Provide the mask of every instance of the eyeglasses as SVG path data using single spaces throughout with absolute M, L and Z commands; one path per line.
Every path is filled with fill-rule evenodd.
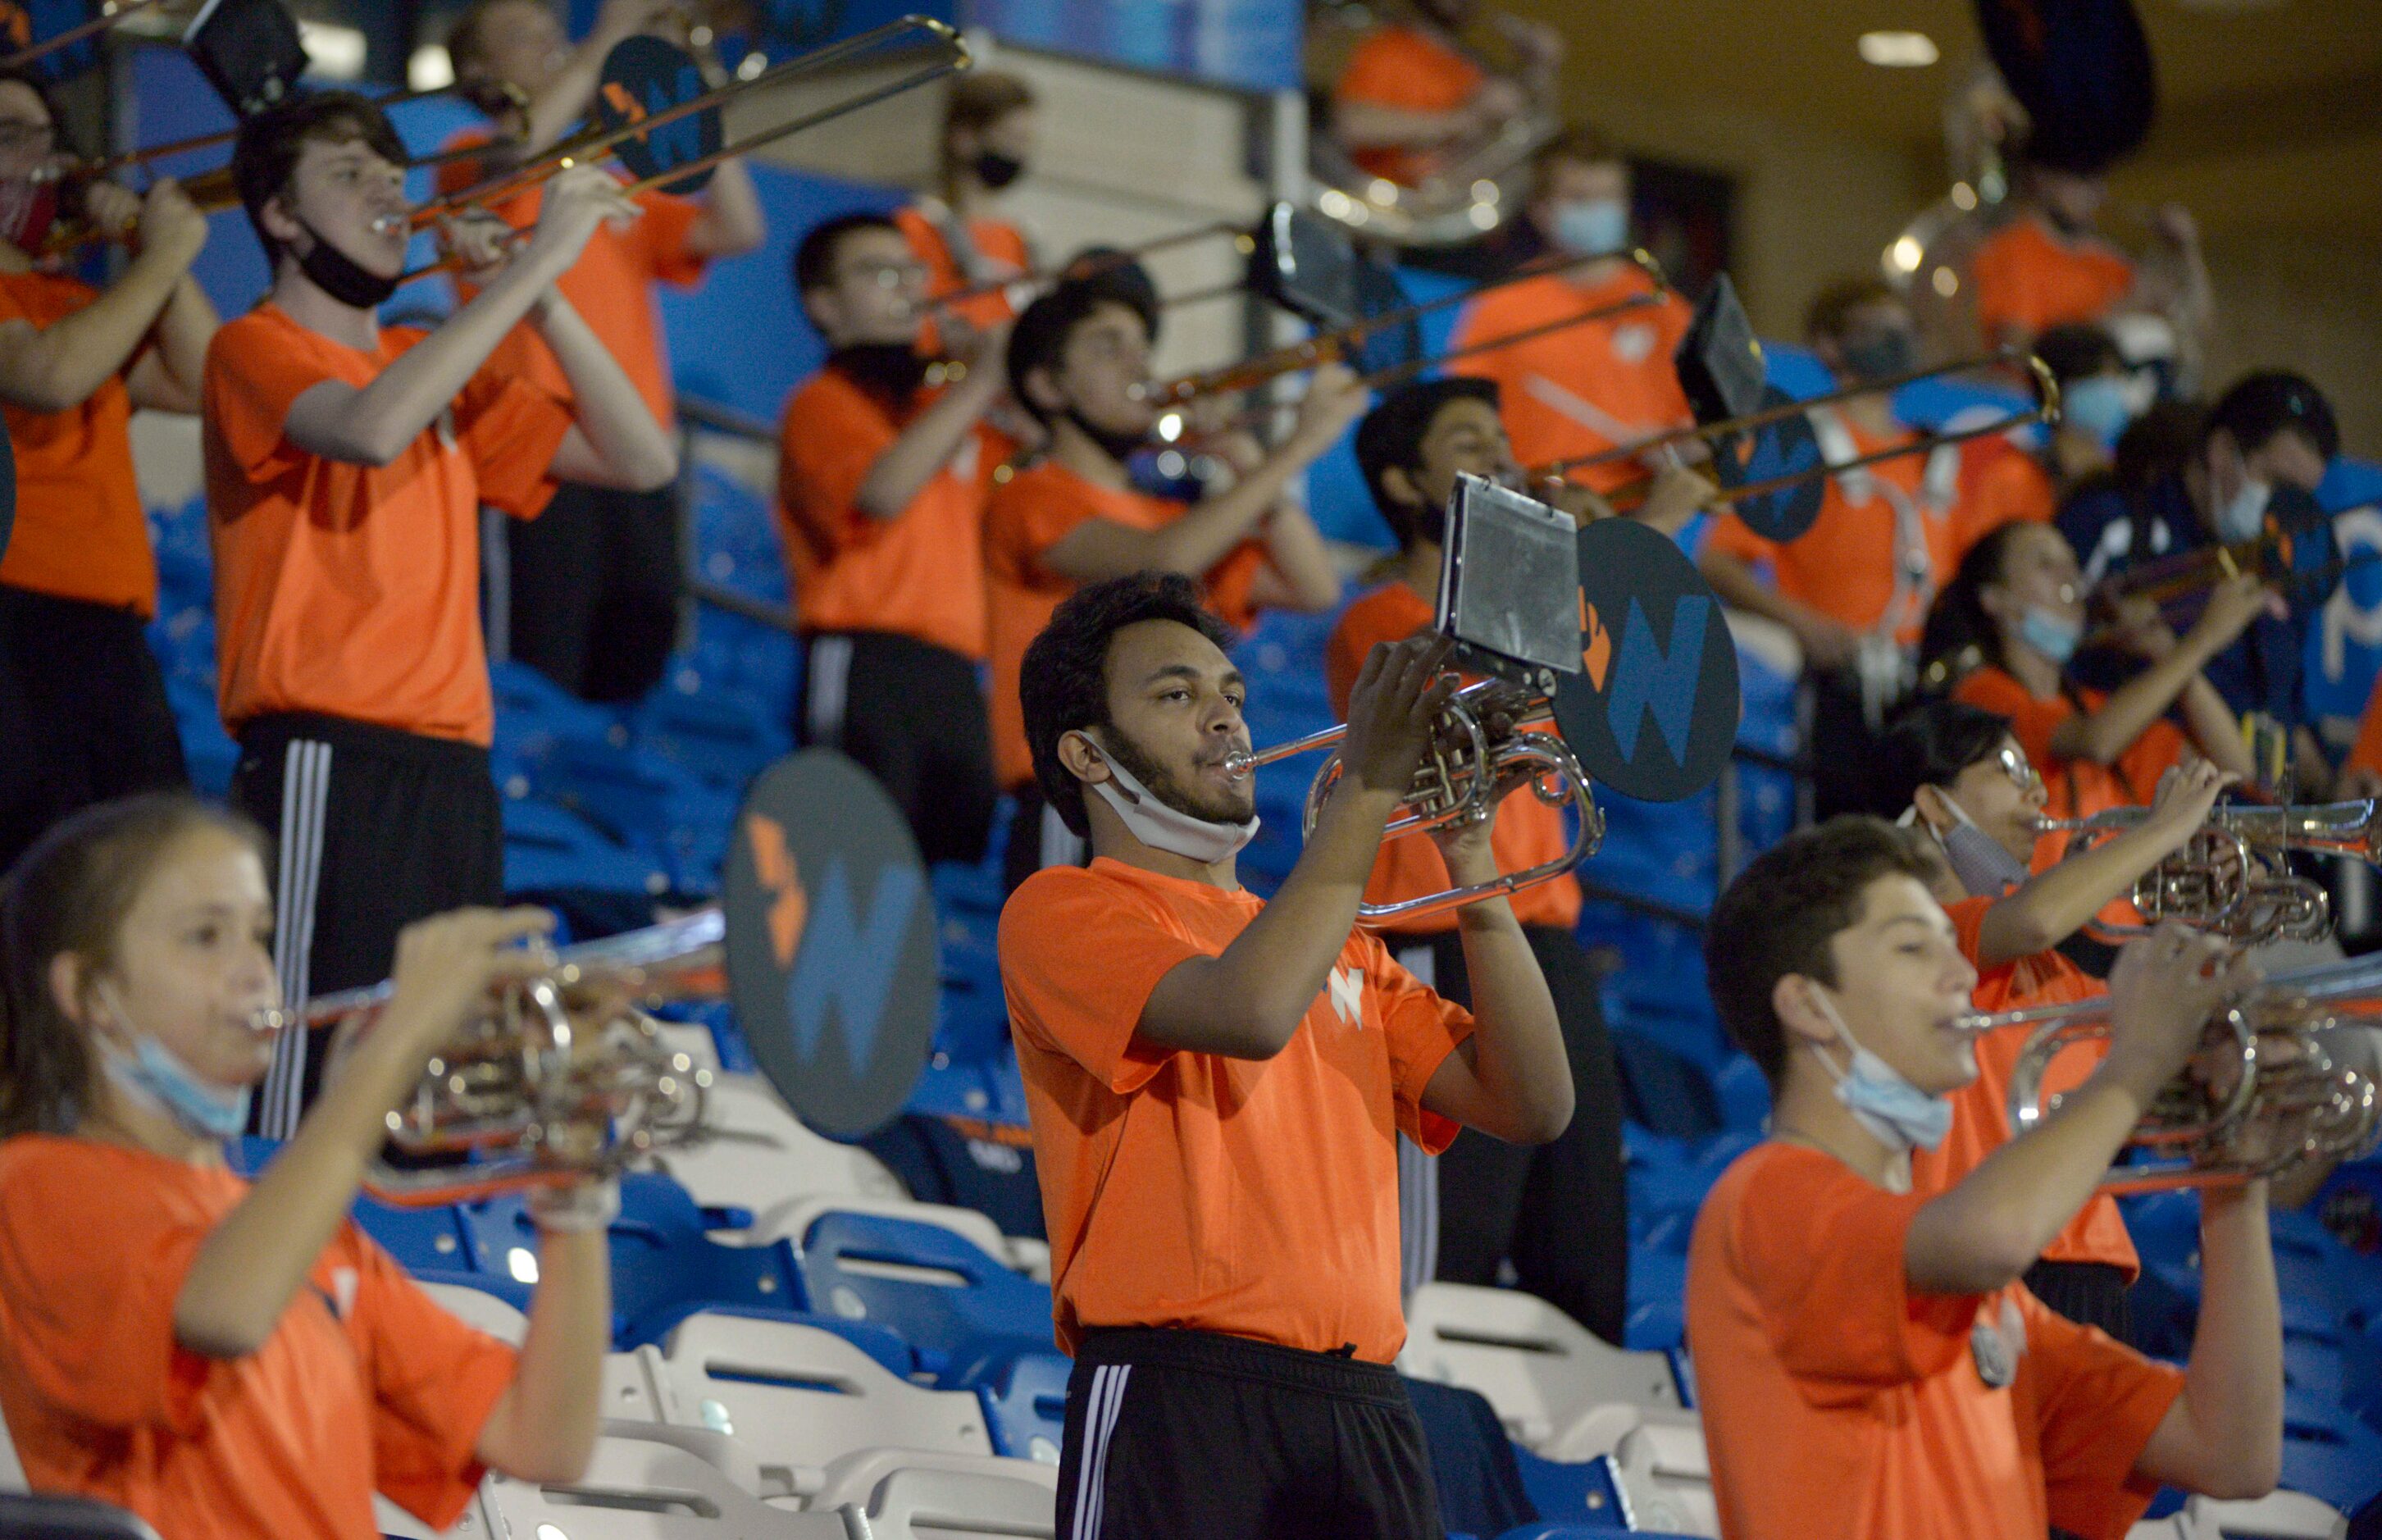
M 1994 755 L 1994 760 L 2022 793 L 2042 788 L 2044 783 L 2038 771 L 2028 758 L 2017 748 L 2005 745 Z
M 914 262 L 881 262 L 863 261 L 853 264 L 843 270 L 846 278 L 874 285 L 881 289 L 891 290 L 926 282 L 929 275 L 923 265 Z

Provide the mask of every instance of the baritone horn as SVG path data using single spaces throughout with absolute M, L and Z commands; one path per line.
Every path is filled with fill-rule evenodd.
M 2332 930 L 2329 895 L 2318 883 L 2289 871 L 2284 856 L 2293 851 L 2352 856 L 2369 863 L 2382 862 L 2382 811 L 2373 800 L 2306 806 L 2225 806 L 2215 808 L 2191 840 L 2139 879 L 2130 897 L 2149 923 L 2173 918 L 2251 946 L 2276 939 L 2321 940 Z M 2115 834 L 2140 825 L 2151 813 L 2145 807 L 2109 808 L 2085 819 L 2037 820 L 2039 832 L 2069 832 L 2079 836 L 2071 850 L 2088 849 Z
M 2382 1127 L 2382 1099 L 2369 1072 L 2346 1063 L 2344 1033 L 2382 1029 L 2382 962 L 2368 958 L 2309 967 L 2265 979 L 2211 1017 L 2194 1060 L 2162 1090 L 2129 1140 L 2126 1149 L 2143 1157 L 2139 1164 L 2113 1165 L 2100 1186 L 2114 1194 L 2229 1185 L 2279 1175 L 2308 1161 L 2354 1159 L 2372 1148 Z M 2043 1091 L 2044 1073 L 2063 1048 L 2109 1034 L 2110 1004 L 2106 996 L 2085 1002 L 1971 1016 L 1966 1025 L 1974 1031 L 2032 1027 L 2010 1077 L 2007 1111 L 2013 1138 L 2039 1125 L 2059 1103 Z
M 500 984 L 429 1061 L 413 1090 L 386 1117 L 389 1141 L 401 1154 L 448 1163 L 402 1167 L 376 1159 L 365 1186 L 382 1201 L 403 1206 L 440 1205 L 486 1194 L 613 1176 L 637 1160 L 700 1138 L 709 1072 L 669 1046 L 645 1010 L 672 1003 L 718 998 L 727 993 L 725 912 L 715 906 L 661 925 L 567 947 L 538 975 Z M 315 998 L 283 1020 L 363 1030 L 392 996 L 391 984 Z

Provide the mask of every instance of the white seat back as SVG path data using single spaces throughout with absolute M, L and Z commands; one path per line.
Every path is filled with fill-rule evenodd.
M 797 1200 L 816 1196 L 900 1201 L 907 1195 L 892 1173 L 866 1151 L 826 1139 L 804 1126 L 758 1076 L 720 1074 L 706 1092 L 706 1119 L 711 1137 L 656 1158 L 655 1164 L 685 1187 L 700 1206 L 748 1208 L 756 1217 L 752 1238 L 758 1242 L 791 1235 L 784 1212 Z
M 1417 1291 L 1407 1307 L 1408 1337 L 1396 1366 L 1411 1377 L 1473 1389 L 1489 1400 L 1512 1438 L 1547 1458 L 1578 1462 L 1611 1451 L 1611 1438 L 1595 1425 L 1607 1407 L 1676 1409 L 1682 1404 L 1670 1363 L 1663 1353 L 1626 1351 L 1604 1343 L 1553 1305 L 1521 1291 L 1432 1282 Z
M 482 1490 L 497 1534 L 523 1537 L 559 1534 L 572 1540 L 850 1540 L 844 1517 L 836 1512 L 793 1512 L 767 1505 L 710 1461 L 677 1445 L 641 1435 L 630 1425 L 608 1423 L 585 1474 L 577 1482 L 546 1485 L 491 1475 Z
M 2343 1540 L 2348 1533 L 2348 1520 L 2339 1510 L 2320 1499 L 2301 1492 L 2278 1490 L 2256 1500 L 2227 1501 L 2192 1497 L 2176 1517 L 2187 1520 L 2192 1526 L 2183 1540 L 2222 1540 L 2232 1535 L 2255 1536 L 2262 1540 Z
M 871 1540 L 948 1540 L 970 1536 L 1027 1537 L 1047 1540 L 1055 1534 L 1055 1470 L 1028 1461 L 995 1459 L 964 1463 L 950 1456 L 941 1460 L 905 1458 L 903 1451 L 886 1450 L 855 1460 L 841 1472 L 835 1487 L 814 1506 L 849 1507 L 865 1516 Z
M 1683 1535 L 1716 1536 L 1720 1534 L 1705 1441 L 1699 1420 L 1690 1412 L 1641 1411 L 1637 1424 L 1623 1435 L 1611 1453 L 1614 1474 L 1627 1502 L 1631 1527 Z
M 386 1497 L 375 1494 L 374 1502 L 377 1530 L 390 1540 L 494 1540 L 497 1534 L 484 1508 L 483 1498 L 476 1494 L 454 1524 L 445 1531 L 435 1531 Z
M 0 1415 L 0 1494 L 23 1495 L 30 1491 L 23 1470 L 6 1424 L 5 1417 Z
M 418 1286 L 436 1302 L 467 1324 L 517 1349 L 526 1339 L 527 1317 L 510 1302 L 479 1289 L 459 1285 L 424 1283 Z

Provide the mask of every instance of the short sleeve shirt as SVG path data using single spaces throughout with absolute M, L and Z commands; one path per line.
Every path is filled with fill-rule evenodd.
M 1393 581 L 1357 598 L 1345 610 L 1325 646 L 1325 677 L 1334 720 L 1344 720 L 1354 683 L 1374 644 L 1400 641 L 1430 627 L 1434 608 L 1403 581 Z M 1542 801 L 1527 786 L 1502 800 L 1492 831 L 1492 850 L 1501 872 L 1521 871 L 1560 857 L 1569 850 L 1570 837 L 1564 811 Z M 1366 903 L 1378 906 L 1445 891 L 1452 884 L 1443 861 L 1428 835 L 1418 832 L 1385 840 L 1366 889 Z M 1582 896 L 1576 876 L 1565 873 L 1512 894 L 1509 903 L 1520 922 L 1568 930 L 1578 923 Z M 1453 911 L 1383 927 L 1399 934 L 1428 934 L 1454 930 L 1459 921 Z
M 1954 1121 L 1945 1141 L 1933 1150 L 1912 1151 L 1913 1190 L 1943 1192 L 1962 1179 L 2010 1137 L 2008 1094 L 2020 1054 L 2034 1027 L 2018 1024 L 1981 1034 L 1972 1042 L 1979 1074 L 1969 1085 L 1953 1093 Z M 1980 957 L 1983 917 L 1999 899 L 1977 896 L 1946 906 L 1961 952 L 1979 971 L 1971 1004 L 1981 1012 L 1991 1013 L 2092 1000 L 2106 995 L 2107 988 L 2055 950 L 1986 967 Z M 2139 1259 L 2116 1201 L 2107 1194 L 2094 1194 L 2042 1253 L 2045 1261 L 2095 1263 L 2121 1268 L 2130 1279 L 2139 1274 Z M 2075 1042 L 2058 1053 L 2045 1067 L 2042 1085 L 2045 1097 L 2066 1094 L 2081 1087 L 2106 1056 L 2106 1038 Z
M 1087 1326 L 1187 1327 L 1388 1363 L 1402 1345 L 1395 1136 L 1401 1131 L 1434 1153 L 1452 1141 L 1458 1125 L 1421 1105 L 1430 1078 L 1473 1029 L 1470 1015 L 1430 992 L 1364 932 L 1352 933 L 1286 1048 L 1264 1062 L 1173 1051 L 1139 1033 L 1143 1007 L 1161 979 L 1189 959 L 1220 955 L 1264 907 L 1253 894 L 1158 874 L 1099 856 L 1087 868 L 1046 869 L 1022 883 L 1001 914 L 999 946 L 1003 985 L 1026 1092 L 1052 1258 L 1057 1343 L 1071 1354 Z
M 221 716 L 233 731 L 260 713 L 308 710 L 484 746 L 492 741 L 493 705 L 480 618 L 479 509 L 484 502 L 522 517 L 534 515 L 553 494 L 550 465 L 572 419 L 549 393 L 490 364 L 473 376 L 453 404 L 385 467 L 333 462 L 301 450 L 283 430 L 297 398 L 328 379 L 362 388 L 425 334 L 406 328 L 383 330 L 376 352 L 360 352 L 297 323 L 270 302 L 218 329 L 205 363 L 203 437 L 215 564 Z
M 442 1532 L 463 1511 L 483 1472 L 473 1453 L 487 1416 L 514 1379 L 513 1350 L 461 1324 L 422 1292 L 351 1221 L 342 1223 L 259 1350 L 238 1360 L 208 1360 L 178 1345 L 172 1323 L 179 1291 L 203 1240 L 247 1195 L 248 1184 L 224 1168 L 196 1168 L 127 1147 L 33 1134 L 0 1143 L 0 1407 L 33 1490 L 100 1498 L 134 1511 L 174 1540 L 372 1540 L 380 1534 L 370 1499 L 376 1490 Z
M 2007 671 L 1990 665 L 1975 670 L 1960 681 L 1953 692 L 1957 699 L 2011 719 L 2011 731 L 2044 780 L 2050 795 L 2045 816 L 2061 819 L 2086 818 L 2112 807 L 2147 804 L 2166 771 L 2179 763 L 2189 742 L 2180 728 L 2164 719 L 2153 723 L 2110 765 L 2057 757 L 2051 745 L 2060 726 L 2080 710 L 2095 711 L 2108 699 L 2104 692 L 2078 687 L 2073 699 L 2064 694 L 2042 700 Z
M 134 472 L 129 432 L 131 403 L 121 374 L 107 377 L 84 401 L 57 413 L 36 413 L 11 406 L 1 407 L 15 460 L 16 523 L 0 564 L 0 583 L 39 593 L 132 610 L 145 617 L 154 616 L 157 598 L 156 568 Z M 0 322 L 23 321 L 41 331 L 80 312 L 98 298 L 98 290 L 71 278 L 27 272 L 0 276 Z
M 1534 465 L 1601 451 L 1692 423 L 1692 413 L 1677 378 L 1674 354 L 1691 320 L 1691 311 L 1674 294 L 1650 305 L 1454 360 L 1450 372 L 1492 380 L 1499 387 L 1500 407 L 1518 462 Z M 1450 342 L 1458 351 L 1656 291 L 1650 277 L 1635 266 L 1626 266 L 1613 276 L 1585 287 L 1565 274 L 1550 274 L 1483 290 L 1465 305 Z M 1644 474 L 1633 460 L 1623 459 L 1578 469 L 1574 480 L 1606 492 Z
M 2113 247 L 2093 236 L 2069 242 L 2055 234 L 2040 218 L 2029 214 L 1998 231 L 1980 247 L 1971 265 L 1979 324 L 1989 342 L 2012 329 L 2030 337 L 2060 324 L 2097 322 L 2132 290 L 2134 266 Z
M 2051 523 L 2057 509 L 2057 489 L 2049 473 L 2034 456 L 2000 437 L 1975 440 L 1964 456 L 1960 504 L 1962 525 L 1959 546 L 1963 553 L 1996 527 L 2014 522 Z
M 982 531 L 991 463 L 999 458 L 999 437 L 982 429 L 973 432 L 896 519 L 878 520 L 855 507 L 857 493 L 876 462 L 933 400 L 927 394 L 902 409 L 830 367 L 815 376 L 789 400 L 781 425 L 778 514 L 792 575 L 796 613 L 805 633 L 866 630 L 906 635 L 976 660 L 986 653 L 986 607 Z
M 1018 692 L 1025 651 L 1077 583 L 1042 564 L 1042 555 L 1089 519 L 1101 518 L 1144 533 L 1162 528 L 1186 513 L 1192 505 L 1133 491 L 1100 487 L 1056 461 L 1047 461 L 993 487 L 987 507 L 985 538 L 990 650 L 989 719 L 996 773 L 1003 788 L 1022 787 L 1034 780 Z M 1234 629 L 1246 629 L 1256 619 L 1251 585 L 1267 562 L 1263 544 L 1250 539 L 1231 549 L 1204 576 L 1208 606 Z
M 1461 53 L 1416 28 L 1394 24 L 1380 28 L 1361 42 L 1351 54 L 1334 90 L 1335 100 L 1420 113 L 1446 113 L 1465 106 L 1486 81 L 1482 70 Z M 1355 152 L 1353 158 L 1367 173 L 1407 186 L 1418 185 L 1431 167 L 1430 155 L 1384 146 Z
M 1912 1290 L 1903 1266 L 1906 1232 L 1930 1193 L 1889 1193 L 1818 1151 L 1774 1140 L 1739 1157 L 1709 1193 L 1690 1241 L 1686 1317 L 1722 1533 L 1735 1540 L 2039 1540 L 2052 1525 L 2093 1540 L 2119 1540 L 2155 1493 L 2131 1469 L 2182 1386 L 2180 1374 L 2047 1311 L 2020 1284 L 1982 1295 L 1928 1295 Z
M 915 204 L 898 210 L 892 217 L 916 257 L 928 269 L 927 296 L 939 299 L 976 283 L 964 272 L 936 222 Z M 977 255 L 993 274 L 1005 278 L 1025 276 L 1033 266 L 1030 245 L 1020 228 L 1001 220 L 983 218 L 967 221 L 966 234 Z M 990 290 L 955 302 L 951 307 L 973 326 L 986 329 L 1012 318 L 1015 313 L 1006 290 Z

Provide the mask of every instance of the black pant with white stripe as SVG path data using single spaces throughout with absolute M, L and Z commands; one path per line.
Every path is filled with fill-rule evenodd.
M 502 824 L 486 749 L 321 714 L 290 713 L 258 718 L 244 725 L 229 798 L 276 836 L 276 957 L 284 998 L 292 1002 L 380 981 L 389 975 L 399 931 L 417 919 L 460 906 L 496 904 L 502 898 Z M 327 1032 L 284 1032 L 257 1101 L 257 1131 L 273 1138 L 289 1138 L 320 1083 Z
M 1200 1540 L 1437 1540 L 1443 1534 L 1423 1430 L 1396 1373 L 1389 1366 L 1202 1331 L 1126 1328 L 1087 1332 L 1069 1383 L 1056 1514 L 1058 1540 L 1139 1540 L 1176 1536 Z
M 1013 803 L 1003 865 L 1003 894 L 1011 893 L 1035 872 L 1050 867 L 1086 865 L 1091 857 L 1087 840 L 1069 830 L 1056 808 L 1047 803 L 1038 784 L 1013 789 Z
M 974 660 L 908 635 L 873 632 L 836 632 L 809 636 L 797 736 L 803 745 L 836 748 L 867 770 L 903 811 L 927 862 L 976 863 L 987 850 L 996 799 L 986 706 Z

